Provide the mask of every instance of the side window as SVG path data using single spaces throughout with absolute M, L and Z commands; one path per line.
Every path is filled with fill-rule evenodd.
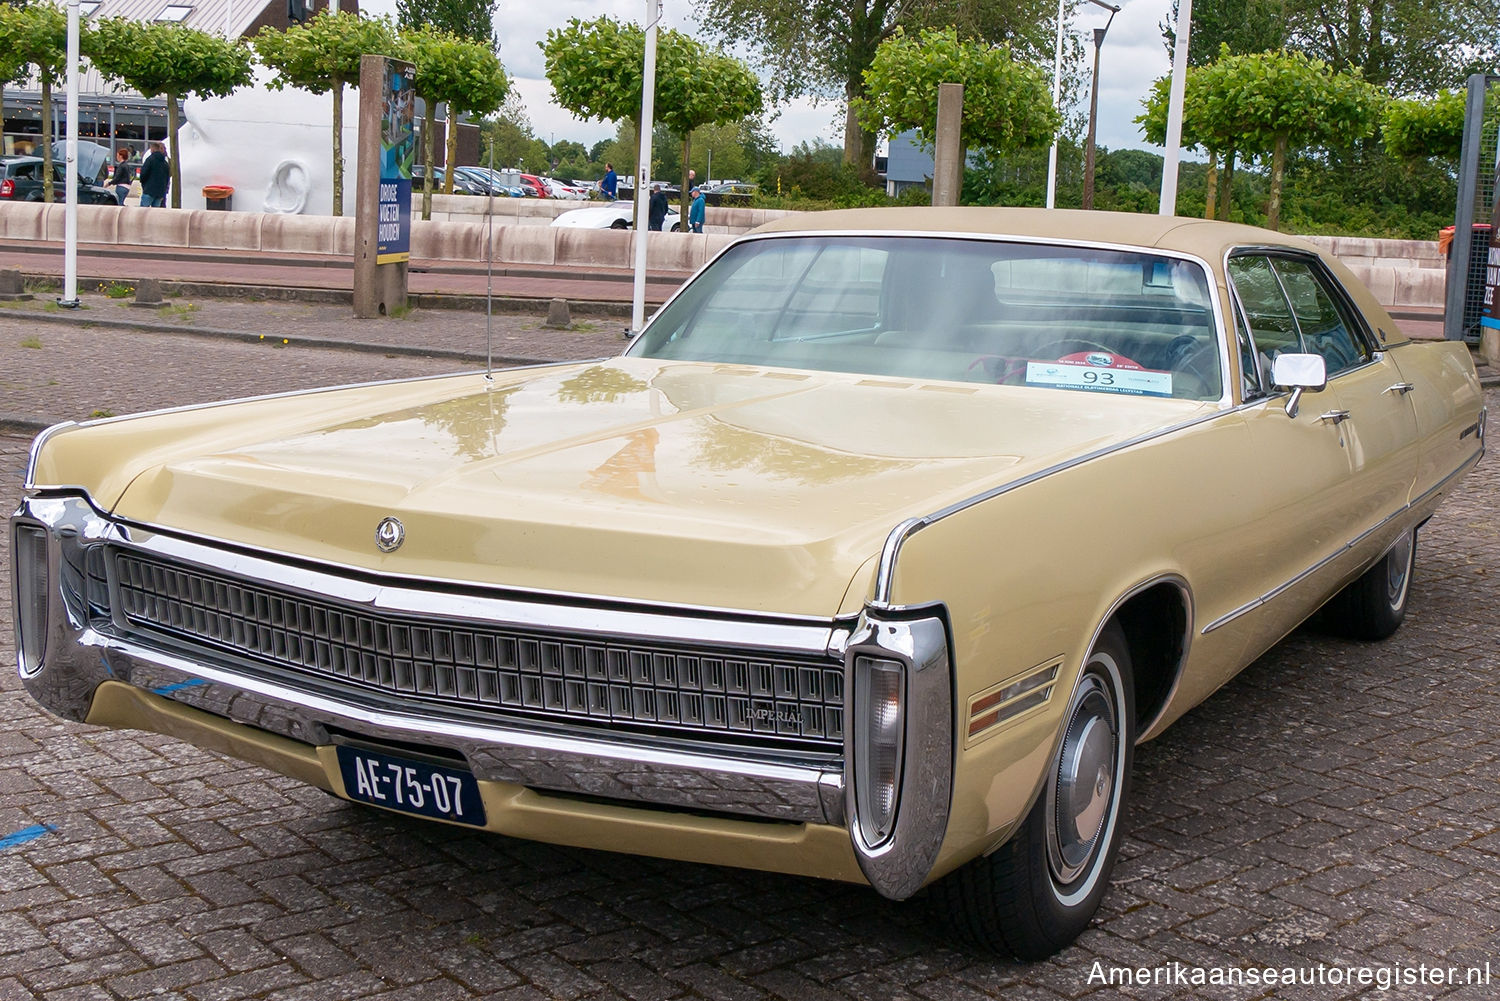
M 1287 258 L 1273 259 L 1273 265 L 1290 302 L 1307 350 L 1324 356 L 1329 375 L 1369 361 L 1369 353 L 1355 331 L 1351 322 L 1325 284 L 1326 279 L 1307 261 Z

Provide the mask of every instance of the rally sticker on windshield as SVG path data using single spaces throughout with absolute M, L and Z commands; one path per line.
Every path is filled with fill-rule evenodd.
M 1025 378 L 1026 384 L 1119 393 L 1129 395 L 1171 396 L 1172 392 L 1172 374 L 1168 371 L 1148 370 L 1128 358 L 1103 351 L 1089 351 L 1069 355 L 1055 361 L 1028 361 Z

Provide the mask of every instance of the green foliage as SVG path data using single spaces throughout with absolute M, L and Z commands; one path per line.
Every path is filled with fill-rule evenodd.
M 1329 5 L 1320 0 L 1286 0 L 1289 45 L 1325 62 L 1337 71 L 1359 70 L 1365 79 L 1399 93 L 1435 94 L 1439 89 L 1460 86 L 1470 73 L 1492 71 L 1500 60 L 1500 4 L 1495 0 L 1376 0 Z
M 867 96 L 852 103 L 867 127 L 898 132 L 915 128 L 922 142 L 934 142 L 939 86 L 944 83 L 963 83 L 962 145 L 1002 151 L 1049 144 L 1062 122 L 1051 101 L 1049 73 L 1036 66 L 1014 59 L 1009 47 L 996 47 L 977 41 L 962 41 L 954 29 L 925 29 L 913 37 L 898 28 L 894 35 L 881 45 L 871 66 L 864 74 Z
M 0 54 L 0 60 L 13 61 L 17 67 L 34 69 L 41 83 L 42 150 L 45 176 L 52 176 L 51 132 L 52 112 L 51 89 L 62 77 L 66 69 L 67 17 L 61 8 L 51 3 L 34 3 L 23 7 L 0 4 Z M 55 200 L 51 184 L 43 186 L 43 199 L 48 202 Z
M 268 83 L 274 90 L 292 86 L 321 95 L 358 81 L 360 58 L 363 54 L 397 55 L 397 45 L 389 23 L 379 19 L 365 19 L 347 12 L 331 13 L 324 10 L 303 24 L 294 25 L 283 31 L 268 27 L 261 30 L 253 39 L 254 48 L 261 61 L 276 73 Z
M 1438 157 L 1456 161 L 1460 155 L 1466 109 L 1466 95 L 1464 91 L 1449 90 L 1441 92 L 1433 100 L 1401 99 L 1391 101 L 1386 107 L 1382 125 L 1382 136 L 1387 149 L 1394 156 L 1406 158 Z
M 767 166 L 757 178 L 761 190 L 755 204 L 769 207 L 798 208 L 860 207 L 890 204 L 884 191 L 867 184 L 860 171 L 844 163 L 841 150 L 818 142 L 800 144 L 780 163 Z
M 88 31 L 86 48 L 93 64 L 105 77 L 120 81 L 145 96 L 198 97 L 223 97 L 252 82 L 251 53 L 243 43 L 177 24 L 133 21 L 122 18 L 105 18 L 94 23 Z
M 1277 50 L 1285 47 L 1289 30 L 1286 0 L 1195 0 L 1192 7 L 1192 28 L 1189 40 L 1188 62 L 1190 66 L 1206 65 L 1218 58 L 1222 48 L 1227 47 L 1231 53 L 1238 54 Z M 1176 37 L 1175 27 L 1179 14 L 1179 1 L 1172 0 L 1170 21 L 1160 24 L 1169 57 L 1173 54 Z
M 638 120 L 641 108 L 644 35 L 640 27 L 622 24 L 607 16 L 587 22 L 572 17 L 564 28 L 550 30 L 540 45 L 544 53 L 546 72 L 557 103 L 580 118 L 605 121 Z M 664 30 L 662 38 L 676 33 Z M 659 59 L 663 47 L 659 38 Z
M 397 23 L 405 29 L 429 27 L 487 46 L 493 53 L 498 47 L 493 26 L 494 0 L 396 0 Z
M 415 89 L 428 101 L 446 103 L 458 111 L 487 116 L 499 109 L 509 90 L 509 81 L 499 60 L 486 45 L 470 41 L 450 33 L 431 28 L 422 28 L 403 32 L 400 41 L 403 52 L 416 66 Z

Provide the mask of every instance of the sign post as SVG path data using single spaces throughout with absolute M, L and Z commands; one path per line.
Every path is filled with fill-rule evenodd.
M 415 150 L 413 121 L 415 68 L 412 63 L 375 55 L 361 56 L 355 237 L 354 310 L 356 317 L 367 318 L 388 315 L 407 306 L 411 227 L 411 166 Z

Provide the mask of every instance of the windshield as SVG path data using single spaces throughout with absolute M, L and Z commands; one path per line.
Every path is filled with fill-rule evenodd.
M 629 352 L 632 356 L 794 368 L 1215 401 L 1221 395 L 1220 354 L 1205 270 L 1196 262 L 1145 252 L 932 237 L 801 236 L 747 241 L 732 247 L 663 310 Z

